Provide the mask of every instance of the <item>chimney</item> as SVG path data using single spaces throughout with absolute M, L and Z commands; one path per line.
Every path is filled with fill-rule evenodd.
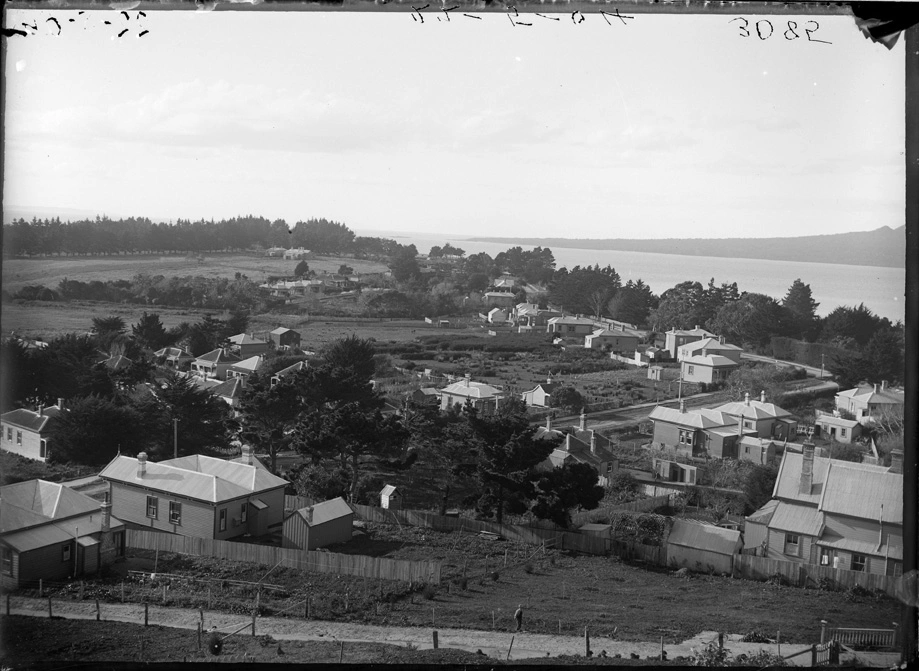
M 743 421 L 744 417 L 742 413 L 741 414 L 738 418 L 738 437 L 741 438 L 743 437 Z
M 303 509 L 303 514 L 307 523 L 308 524 L 312 524 L 313 514 L 313 507 L 311 506 Z
M 810 494 L 812 489 L 813 479 L 814 452 L 815 448 L 814 444 L 809 442 L 804 442 L 802 452 L 802 463 L 801 474 L 799 484 L 799 494 Z
M 112 503 L 110 501 L 110 492 L 106 491 L 104 494 L 104 498 L 100 507 L 102 515 L 101 532 L 104 534 L 110 530 L 110 524 Z
M 899 449 L 891 451 L 890 455 L 891 459 L 891 464 L 888 470 L 891 473 L 903 473 L 903 451 Z
M 594 430 L 591 430 L 590 444 L 590 448 L 591 454 L 596 454 L 597 448 L 597 444 L 595 432 Z
M 685 411 L 685 403 L 682 399 L 681 401 L 680 399 L 679 408 L 680 413 L 684 413 Z
M 580 415 L 580 431 L 586 431 L 586 415 L 583 409 Z
M 878 392 L 878 385 L 876 382 L 873 386 L 873 390 L 875 394 L 876 393 Z
M 725 337 L 722 335 L 718 337 L 718 341 L 721 345 L 725 344 Z
M 695 324 L 694 330 L 698 331 L 700 327 L 699 327 L 698 323 L 696 326 Z
M 58 408 L 61 410 L 65 409 L 64 408 L 64 398 L 60 397 L 58 399 Z
M 745 395 L 745 400 L 744 402 L 746 406 L 749 406 L 750 404 L 750 394 L 747 392 Z
M 762 403 L 766 403 L 766 397 L 765 390 L 763 390 L 761 391 L 760 402 Z
M 250 445 L 243 445 L 241 449 L 241 458 L 243 463 L 247 465 L 253 465 L 253 461 L 252 448 Z
M 145 474 L 146 468 L 147 454 L 144 452 L 142 452 L 137 455 L 138 468 L 137 469 L 137 478 L 143 478 Z
M 42 404 L 38 404 L 37 412 L 39 416 L 40 417 L 44 416 L 44 408 Z
M 571 436 L 570 434 L 566 434 L 564 445 L 564 448 L 566 452 L 570 452 L 570 444 Z
M 465 382 L 465 386 L 468 387 L 470 386 L 471 377 L 471 373 L 466 373 L 464 377 Z
M 552 430 L 552 418 L 551 414 L 546 416 L 546 431 L 548 432 Z
M 880 389 L 881 391 L 885 391 L 886 387 L 886 380 L 882 380 Z

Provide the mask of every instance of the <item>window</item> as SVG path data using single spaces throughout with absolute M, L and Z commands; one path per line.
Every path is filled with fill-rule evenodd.
M 865 572 L 867 571 L 867 566 L 868 560 L 867 556 L 856 554 L 852 554 L 851 569 L 852 571 Z
M 40 458 L 47 458 L 48 454 L 47 453 L 47 439 L 40 439 Z
M 796 534 L 785 534 L 785 543 L 784 554 L 794 556 L 800 556 L 800 537 Z
M 219 512 L 219 531 L 226 531 L 227 525 L 227 510 L 222 508 Z
M 902 563 L 898 562 L 892 562 L 891 567 L 891 575 L 894 577 L 902 577 Z
M 248 502 L 243 502 L 241 506 L 240 519 L 240 523 L 247 523 L 247 518 Z
M 744 428 L 752 429 L 753 427 L 753 422 L 749 420 L 744 420 L 743 424 Z
M 12 575 L 12 549 L 4 546 L 5 547 L 0 548 L 0 556 L 2 556 L 2 561 L 0 561 L 0 570 L 3 574 Z
M 71 549 L 70 542 L 62 546 L 62 562 L 69 562 L 71 558 Z
M 841 428 L 840 433 L 841 437 L 846 437 L 847 433 L 847 429 L 845 428 Z
M 181 503 L 173 501 L 169 501 L 169 523 L 176 525 L 181 525 Z
M 689 375 L 693 375 L 694 373 L 694 365 L 688 365 L 687 368 L 687 374 Z
M 7 441 L 12 442 L 12 429 L 11 427 L 7 427 L 6 431 L 6 435 Z
M 679 440 L 680 444 L 684 444 L 692 447 L 693 441 L 693 432 L 688 430 L 683 430 L 681 429 L 679 433 Z
M 16 435 L 16 444 L 18 445 L 22 445 L 22 432 L 17 430 Z
M 146 496 L 146 517 L 153 519 L 157 519 L 158 515 L 158 498 L 153 496 Z

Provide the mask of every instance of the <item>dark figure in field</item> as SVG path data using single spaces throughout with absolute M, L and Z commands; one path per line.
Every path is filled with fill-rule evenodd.
M 516 623 L 516 630 L 517 632 L 521 631 L 523 617 L 522 604 L 520 604 L 514 614 L 514 619 Z

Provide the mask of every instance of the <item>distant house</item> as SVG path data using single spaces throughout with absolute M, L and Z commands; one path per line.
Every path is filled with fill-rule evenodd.
M 903 493 L 902 450 L 891 453 L 891 467 L 841 461 L 816 456 L 814 444 L 805 443 L 802 453 L 785 450 L 771 500 L 745 520 L 745 546 L 761 556 L 847 570 L 899 577 L 903 570 Z
M 533 437 L 539 439 L 561 440 L 559 447 L 555 448 L 543 463 L 541 467 L 546 469 L 560 467 L 566 463 L 587 463 L 597 470 L 599 477 L 598 484 L 605 487 L 609 485 L 610 480 L 618 470 L 618 460 L 614 455 L 612 442 L 595 431 L 586 428 L 586 416 L 582 412 L 579 425 L 559 430 L 553 429 L 551 416 L 547 417 L 545 427 L 539 427 Z
M 655 478 L 667 482 L 684 483 L 690 485 L 696 484 L 697 478 L 697 467 L 689 464 L 685 464 L 671 460 L 654 457 L 652 460 L 652 467 Z
M 658 381 L 662 381 L 663 367 L 658 365 L 650 365 L 648 368 L 647 378 L 651 380 Z
M 380 502 L 381 508 L 395 510 L 403 508 L 403 496 L 394 485 L 387 485 L 380 491 Z
M 299 260 L 306 259 L 310 258 L 311 251 L 303 248 L 296 248 L 292 249 L 288 249 L 283 252 L 283 258 L 287 260 Z
M 308 367 L 308 363 L 304 360 L 295 363 L 274 373 L 271 379 L 271 386 L 278 384 L 283 378 L 296 373 Z
M 36 411 L 23 408 L 12 410 L 0 415 L 0 449 L 17 454 L 24 457 L 42 462 L 47 461 L 49 454 L 49 429 L 48 424 L 51 419 L 58 416 L 63 406 L 63 399 L 59 399 L 57 405 L 46 407 L 39 405 Z
M 483 300 L 486 307 L 497 307 L 512 308 L 515 304 L 515 295 L 512 293 L 504 291 L 491 291 L 483 294 Z
M 267 257 L 281 258 L 285 255 L 286 249 L 281 247 L 273 247 L 266 250 L 265 255 Z
M 559 384 L 551 382 L 551 377 L 549 377 L 546 382 L 537 384 L 533 389 L 522 393 L 522 400 L 527 406 L 536 407 L 550 407 L 551 394 L 559 389 Z
M 282 547 L 311 550 L 351 540 L 354 515 L 354 511 L 343 498 L 339 497 L 334 499 L 316 504 L 293 512 L 284 521 L 282 529 Z
M 718 355 L 729 359 L 739 365 L 743 348 L 725 342 L 723 337 L 719 338 L 704 338 L 700 340 L 692 341 L 680 346 L 677 352 L 677 360 L 682 361 L 691 357 L 700 356 Z
M 745 436 L 739 440 L 737 448 L 737 459 L 740 461 L 749 461 L 761 465 L 765 465 L 773 462 L 776 458 L 778 450 L 774 441 L 770 439 L 750 436 Z
M 740 532 L 708 524 L 678 518 L 674 520 L 666 544 L 668 566 L 675 568 L 683 567 L 700 572 L 710 572 L 731 575 L 733 567 L 733 556 L 740 553 L 743 546 Z
M 252 462 L 251 448 L 243 446 L 250 451 L 244 457 L 248 463 L 242 463 L 200 455 L 194 455 L 157 462 L 148 462 L 146 453 L 140 453 L 137 458 L 118 455 L 100 472 L 100 477 L 111 484 L 113 513 L 132 527 L 167 532 L 187 536 L 225 540 L 245 535 L 260 536 L 267 534 L 271 527 L 280 525 L 283 520 L 284 492 L 287 482 Z
M 264 355 L 269 348 L 268 341 L 256 337 L 252 334 L 241 333 L 228 338 L 228 349 L 244 359 L 257 355 Z
M 494 307 L 487 314 L 486 320 L 491 324 L 503 324 L 508 321 L 508 311 L 506 308 Z
M 228 380 L 234 378 L 239 378 L 244 381 L 259 371 L 264 363 L 264 357 L 260 355 L 254 355 L 242 361 L 230 365 L 226 372 L 226 376 Z
M 518 279 L 518 277 L 505 273 L 495 279 L 492 286 L 497 290 L 508 291 L 513 291 Z
M 551 318 L 547 322 L 546 329 L 548 333 L 555 333 L 564 336 L 582 336 L 592 333 L 596 327 L 596 323 L 591 319 L 581 317 L 569 316 L 560 316 Z
M 120 354 L 118 355 L 113 355 L 99 362 L 102 365 L 112 372 L 117 372 L 122 371 L 130 367 L 134 362 L 130 359 Z
M 224 348 L 218 348 L 196 358 L 194 360 L 191 365 L 192 372 L 197 375 L 207 378 L 212 378 L 221 380 L 225 380 L 229 368 L 234 364 L 241 362 L 241 358 L 237 355 Z
M 654 423 L 653 436 L 653 443 L 668 448 L 686 456 L 703 456 L 707 454 L 715 458 L 738 458 L 738 442 L 745 435 L 755 435 L 755 430 L 743 427 L 734 417 L 720 411 L 705 408 L 686 412 L 683 402 L 678 409 L 661 406 L 656 406 L 648 416 Z
M 863 426 L 859 421 L 855 420 L 846 419 L 832 413 L 827 413 L 817 410 L 815 419 L 814 434 L 815 437 L 821 438 L 847 444 L 853 443 L 862 433 Z
M 411 394 L 411 400 L 415 403 L 422 405 L 429 405 L 438 404 L 440 401 L 440 390 L 433 387 L 426 387 L 424 388 L 415 389 Z
M 664 348 L 668 351 L 671 359 L 676 359 L 679 348 L 688 343 L 709 338 L 713 338 L 718 339 L 717 335 L 701 328 L 697 325 L 694 329 L 687 330 L 681 329 L 672 329 L 666 332 Z
M 178 369 L 187 367 L 195 358 L 190 352 L 183 348 L 175 347 L 165 347 L 153 353 L 158 359 L 162 359 L 165 365 Z
M 884 413 L 902 411 L 905 397 L 904 392 L 887 388 L 885 382 L 880 385 L 863 385 L 856 388 L 843 391 L 836 394 L 835 403 L 837 410 L 851 413 L 861 424 L 869 424 Z
M 742 421 L 745 429 L 752 429 L 757 437 L 781 440 L 793 439 L 797 434 L 797 421 L 789 412 L 766 400 L 765 392 L 761 392 L 760 400 L 751 400 L 750 395 L 746 393 L 744 402 L 728 402 L 714 409 L 732 417 L 737 421 Z
M 271 342 L 280 349 L 295 349 L 300 347 L 301 343 L 301 334 L 291 329 L 280 327 L 270 331 L 270 336 Z
M 245 389 L 245 377 L 232 377 L 222 382 L 214 380 L 208 380 L 200 379 L 201 382 L 210 383 L 206 388 L 208 392 L 222 400 L 233 408 L 238 406 Z
M 468 400 L 476 409 L 487 413 L 495 411 L 501 398 L 503 398 L 503 392 L 497 388 L 484 383 L 472 382 L 468 373 L 463 380 L 452 383 L 440 390 L 441 409 L 446 410 L 455 405 L 464 406 Z
M 635 331 L 627 329 L 623 327 L 597 329 L 585 336 L 584 347 L 591 349 L 608 349 L 614 353 L 626 356 L 632 356 L 641 342 L 641 334 Z
M 11 589 L 34 584 L 40 579 L 47 581 L 65 581 L 79 576 L 92 574 L 124 554 L 124 523 L 111 515 L 112 506 L 107 500 L 101 503 L 64 485 L 40 480 L 30 480 L 0 487 L 0 588 Z
M 512 314 L 512 319 L 517 326 L 519 332 L 525 332 L 535 330 L 545 329 L 549 319 L 563 315 L 558 310 L 540 309 L 536 303 L 519 303 L 514 308 Z
M 685 358 L 681 363 L 681 373 L 684 381 L 690 382 L 711 384 L 725 380 L 731 372 L 738 368 L 739 364 L 727 357 L 719 355 L 695 355 Z

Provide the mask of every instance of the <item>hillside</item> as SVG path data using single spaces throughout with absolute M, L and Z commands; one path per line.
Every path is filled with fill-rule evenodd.
M 479 237 L 470 239 L 482 242 L 495 242 L 534 246 L 626 251 L 694 256 L 721 257 L 891 267 L 903 267 L 905 263 L 905 227 L 892 228 L 885 226 L 871 231 L 783 238 L 737 238 L 647 239 L 588 239 Z

